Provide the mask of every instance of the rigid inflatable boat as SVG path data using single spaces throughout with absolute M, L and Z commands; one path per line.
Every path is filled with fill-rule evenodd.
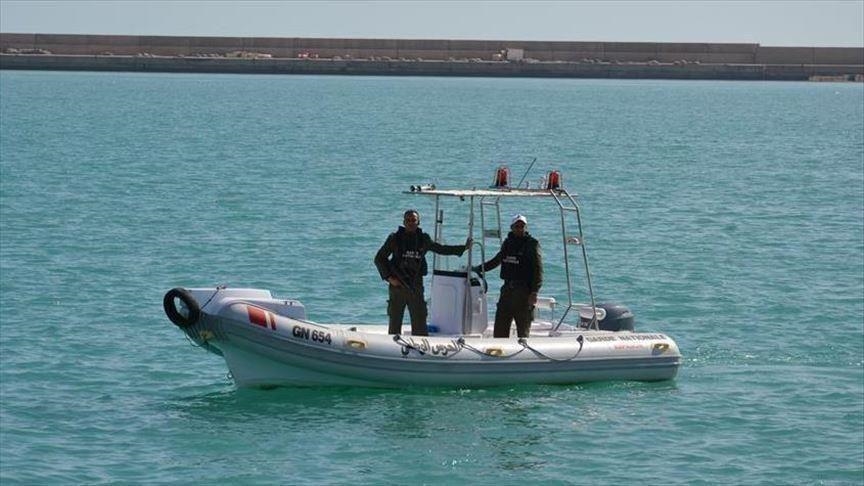
M 675 378 L 682 358 L 675 341 L 660 332 L 634 332 L 634 315 L 623 305 L 595 303 L 577 198 L 561 187 L 559 173 L 550 171 L 540 188 L 509 187 L 507 169 L 498 169 L 493 187 L 486 189 L 440 190 L 432 186 L 413 186 L 405 193 L 435 198 L 435 240 L 440 240 L 443 224 L 442 198 L 469 202 L 468 236 L 474 237 L 476 219 L 480 221 L 480 236 L 466 253 L 468 264 L 457 270 L 440 269 L 437 254 L 433 263 L 429 324 L 429 336 L 412 336 L 408 324 L 399 335 L 387 335 L 387 324 L 326 324 L 310 321 L 300 300 L 275 298 L 269 290 L 242 288 L 173 288 L 163 297 L 166 315 L 197 345 L 224 358 L 236 384 L 241 387 L 299 386 L 360 386 L 383 387 L 422 386 L 475 387 L 521 384 L 561 384 L 613 380 L 659 381 Z M 472 253 L 479 252 L 483 262 L 490 239 L 496 252 L 502 238 L 500 202 L 509 198 L 541 198 L 553 201 L 560 215 L 567 298 L 560 306 L 552 296 L 539 298 L 528 338 L 493 338 L 488 309 L 486 275 L 472 271 Z M 589 303 L 574 303 L 571 259 L 574 252 L 582 262 Z M 576 224 L 572 235 L 566 221 Z

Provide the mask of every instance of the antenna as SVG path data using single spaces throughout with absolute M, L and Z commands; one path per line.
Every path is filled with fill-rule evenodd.
M 519 182 L 516 186 L 516 188 L 520 188 L 525 179 L 535 163 L 537 159 L 535 156 L 523 175 Z

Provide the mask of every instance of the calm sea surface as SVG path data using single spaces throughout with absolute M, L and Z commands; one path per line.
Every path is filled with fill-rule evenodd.
M 864 485 L 864 84 L 57 73 L 0 71 L 0 480 L 4 485 L 132 483 L 305 484 L 747 484 Z M 637 315 L 637 329 L 665 332 L 677 340 L 686 359 L 676 381 L 492 388 L 387 390 L 340 388 L 236 390 L 221 359 L 192 346 L 161 312 L 161 297 L 170 287 L 227 285 L 265 288 L 304 302 L 313 321 L 385 323 L 385 290 L 372 264 L 373 254 L 407 207 L 419 207 L 431 229 L 432 202 L 401 193 L 412 184 L 431 183 L 447 188 L 485 186 L 501 162 L 518 178 L 536 156 L 532 182 L 550 168 L 561 169 L 566 187 L 580 194 L 596 291 L 602 300 L 626 303 Z M 525 212 L 549 262 L 544 293 L 564 299 L 555 213 L 526 202 L 503 210 Z M 465 206 L 454 202 L 445 236 L 451 243 L 464 240 Z

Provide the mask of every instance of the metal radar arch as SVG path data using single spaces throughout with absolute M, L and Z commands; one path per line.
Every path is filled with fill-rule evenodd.
M 510 185 L 510 172 L 506 166 L 500 166 L 496 170 L 492 186 L 482 189 L 447 190 L 439 189 L 432 185 L 422 185 L 412 186 L 407 194 L 432 196 L 435 201 L 435 226 L 434 235 L 435 241 L 440 242 L 444 222 L 441 208 L 441 197 L 454 198 L 469 202 L 468 237 L 473 239 L 475 222 L 475 202 L 478 202 L 481 238 L 468 248 L 468 269 L 474 266 L 473 252 L 476 245 L 480 250 L 480 262 L 486 262 L 486 241 L 493 241 L 500 245 L 503 239 L 500 202 L 502 198 L 551 198 L 556 204 L 560 218 L 560 229 L 563 246 L 563 253 L 567 290 L 567 306 L 553 328 L 552 333 L 557 331 L 573 308 L 579 305 L 574 300 L 572 253 L 577 253 L 581 258 L 583 264 L 588 294 L 590 298 L 591 319 L 587 326 L 590 329 L 599 329 L 598 315 L 583 231 L 581 212 L 576 195 L 569 192 L 562 186 L 563 178 L 559 171 L 548 171 L 539 188 L 522 187 L 525 176 L 534 164 L 534 159 L 525 174 L 515 187 Z M 465 302 L 464 317 L 471 315 L 467 296 Z M 470 291 L 471 271 L 466 273 L 466 288 Z M 572 252 L 568 249 L 572 246 L 580 246 L 580 251 Z M 575 222 L 575 233 L 568 232 Z M 437 257 L 435 254 L 433 266 L 436 269 Z

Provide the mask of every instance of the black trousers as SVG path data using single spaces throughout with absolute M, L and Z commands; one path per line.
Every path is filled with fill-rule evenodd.
M 518 337 L 528 337 L 533 316 L 533 305 L 529 304 L 530 290 L 526 285 L 517 285 L 506 283 L 502 286 L 500 295 L 497 306 L 494 324 L 494 338 L 507 338 L 510 334 L 511 323 L 515 320 L 516 324 Z
M 412 335 L 417 336 L 428 336 L 428 331 L 426 322 L 427 316 L 427 309 L 422 284 L 411 289 L 404 286 L 397 287 L 390 285 L 389 290 L 388 310 L 389 324 L 388 333 L 392 335 L 397 334 L 401 334 L 401 331 L 405 308 L 408 308 L 411 321 Z

